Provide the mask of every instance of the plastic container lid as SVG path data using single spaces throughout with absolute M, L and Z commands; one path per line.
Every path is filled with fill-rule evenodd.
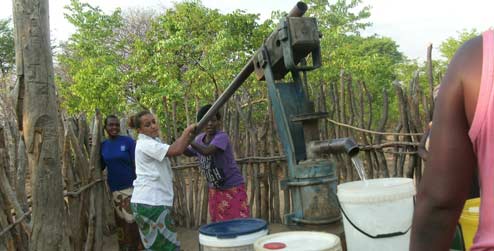
M 364 181 L 357 181 L 340 184 L 337 188 L 337 195 L 340 202 L 355 203 L 355 204 L 372 203 L 377 203 L 404 199 L 413 197 L 415 194 L 415 187 L 412 179 L 406 178 L 383 178 L 379 179 L 371 179 Z
M 204 225 L 199 228 L 199 233 L 208 236 L 212 236 L 220 239 L 235 238 L 238 236 L 245 235 L 261 231 L 267 229 L 267 222 L 261 219 L 251 218 L 244 218 L 242 219 L 238 219 L 221 222 L 212 223 Z
M 342 249 L 339 237 L 335 235 L 321 232 L 303 231 L 291 231 L 289 232 L 284 232 L 268 235 L 258 239 L 254 244 L 254 249 L 257 251 L 269 251 L 273 250 L 290 251 L 300 251 L 304 250 L 319 251 L 341 251 Z
M 263 246 L 263 248 L 270 250 L 277 250 L 282 249 L 286 247 L 286 244 L 281 242 L 268 242 L 270 243 L 265 243 Z

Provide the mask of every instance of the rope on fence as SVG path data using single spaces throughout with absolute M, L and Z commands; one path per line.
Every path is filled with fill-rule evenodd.
M 242 163 L 246 163 L 244 162 L 251 163 L 256 163 L 272 161 L 282 161 L 286 160 L 286 156 L 282 155 L 281 156 L 277 156 L 261 157 L 249 157 L 237 159 L 237 162 Z
M 236 159 L 236 162 L 240 164 L 247 163 L 260 163 L 274 161 L 285 161 L 286 157 L 283 155 L 279 156 L 261 157 L 248 157 L 244 158 Z M 190 162 L 192 163 L 188 163 L 174 166 L 173 169 L 185 169 L 194 167 L 198 166 L 198 162 Z
M 386 142 L 386 143 L 375 145 L 359 145 L 360 150 L 372 150 L 385 148 L 389 147 L 406 146 L 419 146 L 419 143 L 417 142 Z
M 390 150 L 392 151 L 382 151 L 385 153 L 400 155 L 411 155 L 418 154 L 418 152 L 416 151 L 408 151 L 404 152 L 394 151 Z
M 401 136 L 420 136 L 424 134 L 422 133 L 401 133 L 385 132 L 381 132 L 364 129 L 356 127 L 346 124 L 327 118 L 328 121 L 336 125 L 340 126 L 345 127 L 359 131 L 368 133 L 382 135 Z
M 98 183 L 105 180 L 106 179 L 99 179 L 87 184 L 80 188 L 79 190 L 71 192 L 64 192 L 64 197 L 69 196 L 75 197 L 78 196 L 84 191 L 88 189 Z M 15 220 L 12 224 L 8 226 L 0 232 L 0 237 L 9 231 L 16 225 L 22 222 L 26 217 L 32 213 L 32 211 L 30 208 L 27 212 L 22 215 L 19 219 Z
M 411 146 L 415 146 L 415 147 L 419 146 L 419 142 L 387 142 L 382 144 L 376 145 L 359 145 L 360 151 L 369 151 L 386 148 L 390 147 Z M 236 160 L 238 164 L 251 163 L 259 163 L 275 161 L 286 161 L 286 156 L 282 155 L 280 156 L 258 157 L 251 157 L 241 158 Z M 179 170 L 184 169 L 192 168 L 198 166 L 198 161 L 187 163 L 179 165 L 173 166 L 173 169 Z M 384 153 L 397 154 L 409 154 L 413 155 L 418 153 L 415 151 L 399 152 L 393 151 L 383 151 Z
M 104 179 L 98 179 L 82 187 L 77 191 L 69 192 L 64 192 L 64 197 L 66 196 L 70 196 L 75 197 L 79 195 L 84 191 L 89 188 L 100 182 L 106 180 Z

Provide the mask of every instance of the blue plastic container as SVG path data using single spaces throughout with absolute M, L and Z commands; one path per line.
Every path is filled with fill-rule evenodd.
M 268 234 L 268 230 L 266 221 L 254 218 L 246 218 L 242 219 L 238 219 L 204 225 L 199 228 L 199 236 L 200 250 L 207 251 L 254 251 L 253 244 L 257 239 Z

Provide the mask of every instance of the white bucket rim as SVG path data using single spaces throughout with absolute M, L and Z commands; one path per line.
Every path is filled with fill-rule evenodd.
M 376 203 L 400 200 L 401 199 L 406 199 L 412 197 L 416 194 L 415 187 L 412 179 L 406 178 L 381 178 L 379 179 L 370 179 L 366 182 L 362 181 L 356 181 L 344 183 L 337 186 L 337 194 L 338 198 L 341 203 L 359 204 L 366 203 Z
M 239 235 L 234 238 L 218 238 L 214 236 L 209 236 L 199 233 L 199 243 L 204 246 L 215 247 L 236 247 L 240 246 L 251 245 L 258 239 L 268 234 L 268 229 L 262 229 L 262 230 L 248 234 L 243 235 Z
M 263 250 L 269 250 L 265 248 L 264 249 L 263 245 L 270 242 L 284 242 L 279 238 L 286 238 L 294 236 L 299 237 L 305 237 L 305 240 L 307 240 L 307 237 L 320 237 L 321 241 L 325 241 L 329 246 L 322 251 L 341 251 L 341 242 L 339 236 L 330 233 L 311 231 L 290 231 L 286 232 L 283 232 L 272 234 L 262 237 L 255 241 L 254 246 L 255 251 Z M 287 247 L 279 250 L 292 250 L 294 249 L 289 249 L 289 245 Z

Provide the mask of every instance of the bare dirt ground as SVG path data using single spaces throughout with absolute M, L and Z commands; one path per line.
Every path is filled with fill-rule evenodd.
M 270 234 L 282 232 L 293 231 L 317 231 L 331 233 L 339 236 L 342 241 L 343 247 L 345 243 L 344 244 L 343 226 L 340 221 L 333 224 L 321 226 L 290 226 L 279 224 L 269 224 L 269 232 Z M 198 229 L 178 228 L 178 237 L 181 243 L 181 251 L 199 251 Z M 118 246 L 116 238 L 117 236 L 113 235 L 106 238 L 105 237 L 105 241 L 103 250 L 108 251 L 118 251 Z

